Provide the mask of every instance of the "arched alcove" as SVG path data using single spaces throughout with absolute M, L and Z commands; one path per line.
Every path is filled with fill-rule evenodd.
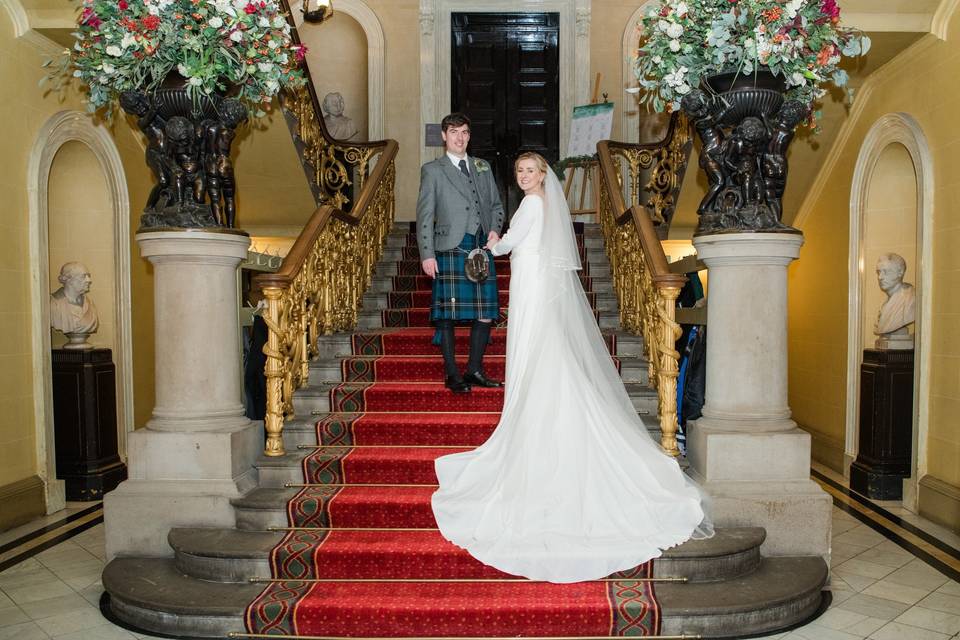
M 336 11 L 331 19 L 319 25 L 303 24 L 298 27 L 301 39 L 308 46 L 307 61 L 309 68 L 316 70 L 313 81 L 321 102 L 327 94 L 338 93 L 343 97 L 343 115 L 352 121 L 352 137 L 347 133 L 345 124 L 338 125 L 342 131 L 338 134 L 337 125 L 328 126 L 335 137 L 352 141 L 366 141 L 368 137 L 368 57 L 367 36 L 361 24 L 345 12 Z M 348 122 L 341 118 L 340 123 Z
M 38 474 L 44 482 L 48 513 L 62 509 L 65 503 L 63 483 L 56 479 L 51 380 L 51 333 L 49 329 L 49 298 L 57 273 L 51 274 L 53 262 L 62 256 L 89 253 L 91 258 L 96 255 L 100 277 L 94 272 L 93 298 L 98 306 L 101 322 L 112 326 L 117 385 L 118 444 L 121 457 L 125 457 L 126 434 L 133 429 L 132 345 L 130 298 L 129 198 L 124 171 L 117 148 L 106 129 L 93 124 L 88 115 L 75 111 L 62 111 L 51 117 L 39 131 L 28 161 L 27 187 L 30 207 L 29 230 L 30 263 L 34 269 L 31 277 L 32 349 L 35 430 Z M 112 307 L 102 304 L 103 295 L 112 298 Z M 77 255 L 73 260 L 88 261 L 87 255 Z M 112 280 L 112 286 L 97 284 Z M 50 232 L 52 223 L 61 227 Z
M 915 331 L 915 363 L 914 386 L 913 465 L 910 479 L 904 483 L 904 506 L 916 510 L 918 481 L 925 474 L 929 401 L 929 396 L 922 391 L 928 388 L 930 375 L 931 293 L 928 288 L 932 280 L 933 184 L 934 173 L 930 149 L 923 131 L 913 117 L 904 113 L 891 113 L 882 117 L 871 127 L 860 149 L 852 183 L 850 200 L 847 368 L 847 400 L 845 430 L 845 466 L 857 457 L 860 383 L 859 372 L 863 349 L 873 345 L 872 326 L 885 295 L 878 288 L 875 270 L 878 254 L 890 252 L 900 253 L 907 262 L 906 280 L 916 286 L 917 304 Z
M 353 19 L 362 29 L 366 38 L 367 82 L 367 117 L 368 121 L 367 136 L 369 140 L 380 140 L 385 137 L 384 120 L 385 41 L 382 27 L 376 15 L 363 0 L 338 0 L 334 4 L 334 17 L 330 20 L 336 20 L 338 14 L 343 14 Z M 302 12 L 292 11 L 298 30 L 310 31 L 309 25 L 304 26 Z M 324 62 L 316 74 L 321 77 L 326 72 L 328 63 Z M 321 39 L 323 36 L 323 29 L 327 24 L 319 25 Z

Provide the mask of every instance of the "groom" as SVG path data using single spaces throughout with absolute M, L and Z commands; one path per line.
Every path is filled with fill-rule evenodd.
M 504 217 L 503 207 L 489 164 L 482 160 L 468 157 L 466 152 L 470 137 L 470 120 L 463 113 L 453 113 L 442 119 L 441 128 L 446 154 L 422 166 L 417 210 L 417 238 L 423 272 L 433 280 L 430 318 L 436 325 L 445 367 L 445 386 L 455 393 L 468 393 L 472 386 L 499 387 L 501 382 L 487 378 L 482 369 L 482 359 L 489 340 L 491 324 L 499 315 L 498 287 L 492 256 L 488 255 L 490 262 L 489 276 L 481 283 L 470 282 L 465 275 L 465 258 L 469 252 L 497 239 Z M 455 360 L 455 322 L 472 320 L 469 357 L 465 372 L 462 377 Z

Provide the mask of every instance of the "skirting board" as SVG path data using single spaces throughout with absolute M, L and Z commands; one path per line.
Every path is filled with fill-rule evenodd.
M 931 475 L 921 477 L 919 484 L 919 507 L 920 515 L 928 519 L 960 533 L 960 488 L 939 479 Z
M 45 514 L 44 486 L 39 476 L 35 475 L 0 487 L 0 532 L 8 530 L 42 516 Z
M 810 434 L 811 438 L 811 455 L 814 460 L 841 474 L 844 474 L 844 443 L 841 439 L 830 437 L 804 425 L 798 424 L 799 427 Z

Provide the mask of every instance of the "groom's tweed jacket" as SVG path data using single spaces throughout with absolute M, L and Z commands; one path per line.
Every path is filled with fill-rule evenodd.
M 474 215 L 478 216 L 484 235 L 490 231 L 500 232 L 504 219 L 504 212 L 495 180 L 488 164 L 470 157 L 468 163 L 471 176 L 467 178 L 444 153 L 440 158 L 422 165 L 420 187 L 417 205 L 417 239 L 421 261 L 436 257 L 437 252 L 449 251 L 459 246 L 465 234 L 474 234 L 476 229 L 467 229 L 468 222 Z

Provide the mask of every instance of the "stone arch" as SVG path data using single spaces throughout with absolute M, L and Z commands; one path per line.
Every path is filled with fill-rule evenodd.
M 929 396 L 921 391 L 929 386 L 930 372 L 932 297 L 930 287 L 932 280 L 934 181 L 933 157 L 927 140 L 918 122 L 908 113 L 890 113 L 877 120 L 867 134 L 860 148 L 851 186 L 849 228 L 848 280 L 847 388 L 845 431 L 845 465 L 857 457 L 858 447 L 859 368 L 863 341 L 862 317 L 864 289 L 866 282 L 863 239 L 867 201 L 874 172 L 883 153 L 890 145 L 901 144 L 907 151 L 913 164 L 916 183 L 917 239 L 918 264 L 915 273 L 918 296 L 918 309 L 916 327 L 916 366 L 914 380 L 914 394 L 916 405 L 913 433 L 913 467 L 910 481 L 912 485 L 904 494 L 905 504 L 916 503 L 916 484 L 925 471 L 928 420 L 929 416 Z
M 45 486 L 48 513 L 64 507 L 63 483 L 56 480 L 52 402 L 49 318 L 48 224 L 49 220 L 48 191 L 51 168 L 58 150 L 65 144 L 72 141 L 83 143 L 96 157 L 110 196 L 114 222 L 115 329 L 118 348 L 114 356 L 116 362 L 118 386 L 117 410 L 118 422 L 118 443 L 121 456 L 125 456 L 126 434 L 133 430 L 132 336 L 130 280 L 130 205 L 125 173 L 119 153 L 111 136 L 102 126 L 95 126 L 86 114 L 76 111 L 61 111 L 50 118 L 40 129 L 28 160 L 27 186 L 29 206 L 29 253 L 32 269 L 30 290 L 33 333 L 32 340 L 35 435 L 37 444 L 38 472 Z
M 385 139 L 384 112 L 385 40 L 382 26 L 376 15 L 363 0 L 337 0 L 333 10 L 345 13 L 358 22 L 366 35 L 367 40 L 368 90 L 368 139 L 372 141 Z M 298 29 L 303 23 L 302 14 L 298 11 L 292 11 Z
M 639 110 L 643 108 L 638 105 L 636 94 L 628 92 L 627 89 L 638 87 L 630 60 L 639 42 L 637 25 L 650 6 L 654 4 L 655 0 L 646 0 L 635 10 L 626 23 L 622 36 L 621 79 L 621 118 L 620 139 L 626 142 L 639 142 Z M 629 110 L 626 105 L 630 105 Z

